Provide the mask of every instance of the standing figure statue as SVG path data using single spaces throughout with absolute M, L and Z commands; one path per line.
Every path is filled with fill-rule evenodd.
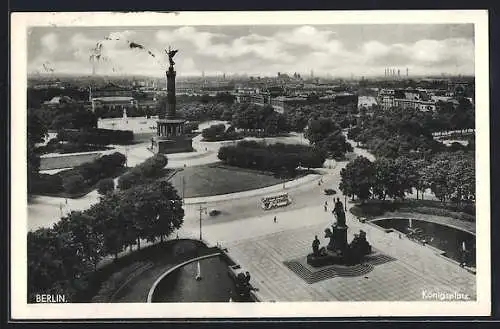
M 168 56 L 170 65 L 172 68 L 175 64 L 175 61 L 174 63 L 173 58 L 178 51 L 179 50 L 174 50 L 169 46 L 168 50 L 165 50 L 165 52 Z
M 337 219 L 337 225 L 340 226 L 345 226 L 345 213 L 343 204 L 340 200 L 338 197 L 336 203 L 335 201 L 334 212 Z
M 319 254 L 320 241 L 319 240 L 317 235 L 316 234 L 315 238 L 312 243 L 313 255 L 318 256 Z

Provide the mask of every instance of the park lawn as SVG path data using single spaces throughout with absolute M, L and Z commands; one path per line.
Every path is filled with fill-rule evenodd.
M 184 194 L 184 198 L 199 197 L 225 194 L 256 189 L 283 183 L 283 179 L 278 178 L 269 173 L 259 172 L 244 168 L 240 168 L 223 165 L 202 165 L 204 166 L 187 167 L 173 175 L 170 181 L 177 190 L 180 196 Z M 284 180 L 285 181 L 297 178 L 295 177 Z M 184 176 L 184 190 L 182 182 Z

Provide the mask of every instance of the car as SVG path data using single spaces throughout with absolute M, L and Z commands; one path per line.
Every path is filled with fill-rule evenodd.
M 220 211 L 216 209 L 213 209 L 209 211 L 209 215 L 213 217 L 219 215 L 221 212 Z
M 324 189 L 325 196 L 326 195 L 335 195 L 336 193 L 337 192 L 333 189 L 326 188 L 328 189 Z

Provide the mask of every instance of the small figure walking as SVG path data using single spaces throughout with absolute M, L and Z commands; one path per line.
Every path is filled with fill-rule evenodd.
M 325 201 L 324 206 L 324 211 L 327 212 L 328 210 L 328 206 L 327 201 Z
M 277 218 L 278 217 L 274 216 L 274 223 L 277 223 Z

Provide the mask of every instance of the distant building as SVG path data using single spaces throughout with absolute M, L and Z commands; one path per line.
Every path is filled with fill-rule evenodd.
M 396 90 L 390 89 L 383 89 L 379 92 L 377 101 L 380 106 L 385 110 L 394 107 L 395 91 Z
M 67 96 L 55 96 L 57 97 L 53 97 L 51 100 L 47 101 L 44 102 L 43 105 L 48 108 L 57 108 L 64 104 L 67 104 L 74 103 L 74 101 L 71 97 Z
M 126 97 L 133 97 L 133 89 L 120 86 L 111 83 L 101 88 L 91 90 L 93 91 L 92 92 L 92 98 L 111 97 L 117 96 Z
M 374 105 L 378 105 L 377 100 L 375 97 L 371 96 L 359 96 L 358 101 L 358 108 L 365 107 L 365 108 L 369 108 Z
M 307 98 L 303 97 L 291 97 L 279 96 L 271 99 L 270 103 L 273 108 L 276 112 L 282 113 L 286 113 L 289 107 L 291 106 L 295 106 L 299 104 L 307 104 L 308 102 Z
M 422 111 L 434 111 L 436 108 L 436 102 L 430 98 L 428 94 L 425 90 L 417 89 L 411 89 L 382 89 L 379 93 L 377 101 L 380 106 L 385 110 L 389 109 L 393 107 L 399 107 L 405 109 L 416 109 Z
M 397 107 L 405 109 L 414 109 L 419 110 L 424 112 L 427 111 L 435 111 L 436 107 L 436 103 L 433 101 L 427 101 L 411 99 L 394 99 L 394 107 Z
M 110 96 L 106 97 L 100 97 L 92 98 L 92 106 L 94 109 L 97 108 L 107 107 L 111 109 L 115 109 L 118 108 L 122 109 L 132 107 L 138 107 L 138 102 L 133 97 L 119 96 Z

